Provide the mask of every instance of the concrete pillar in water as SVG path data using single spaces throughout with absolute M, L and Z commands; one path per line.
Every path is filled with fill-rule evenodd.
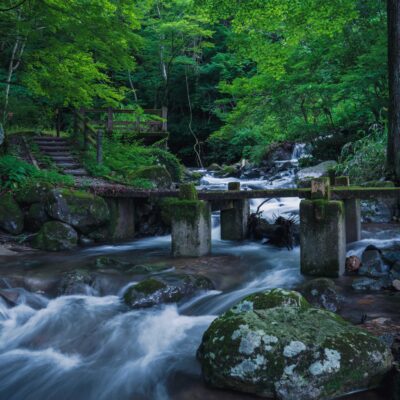
M 198 200 L 197 193 L 194 185 L 186 184 L 181 186 L 179 199 L 175 199 L 169 202 L 169 211 L 171 216 L 172 230 L 171 234 L 172 238 L 172 255 L 175 257 L 199 257 L 209 254 L 211 250 L 211 208 L 208 202 Z
M 344 201 L 345 210 L 346 230 L 346 242 L 349 243 L 361 240 L 361 207 L 359 199 L 348 199 Z M 350 186 L 350 182 L 349 177 L 344 176 L 342 177 L 337 177 L 335 180 L 335 186 Z
M 300 207 L 300 241 L 301 263 L 301 274 L 324 277 L 337 277 L 343 274 L 345 264 L 346 250 L 345 214 L 343 201 L 331 201 L 330 197 L 329 178 L 321 178 L 312 181 L 311 190 L 311 200 L 302 200 Z
M 230 205 L 231 207 L 226 209 L 222 209 L 220 214 L 221 234 L 221 240 L 243 240 L 247 237 L 248 224 L 249 212 L 250 214 L 249 201 L 246 199 L 242 200 L 233 200 Z M 230 182 L 228 185 L 228 190 L 240 190 L 240 182 Z
M 134 200 L 129 198 L 108 198 L 107 201 L 110 211 L 110 222 L 108 228 L 109 235 L 112 240 L 126 240 L 133 239 L 135 234 L 135 207 Z

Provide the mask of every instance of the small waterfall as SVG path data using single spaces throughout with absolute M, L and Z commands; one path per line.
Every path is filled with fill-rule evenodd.
M 296 143 L 294 146 L 291 158 L 293 162 L 294 161 L 298 161 L 301 158 L 308 155 L 309 153 L 309 149 L 307 144 L 305 143 Z

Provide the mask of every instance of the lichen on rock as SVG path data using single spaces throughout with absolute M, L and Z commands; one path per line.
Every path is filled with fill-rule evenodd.
M 343 395 L 351 391 L 366 389 L 377 384 L 383 375 L 391 368 L 392 357 L 388 348 L 375 337 L 346 322 L 342 318 L 331 312 L 311 307 L 299 293 L 280 289 L 253 294 L 244 299 L 214 321 L 205 333 L 197 354 L 202 366 L 203 377 L 207 383 L 215 387 L 237 390 L 262 396 L 290 400 L 327 399 Z

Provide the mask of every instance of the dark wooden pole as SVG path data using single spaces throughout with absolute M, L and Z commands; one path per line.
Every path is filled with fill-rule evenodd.
M 389 90 L 388 132 L 387 163 L 388 171 L 391 173 L 398 184 L 400 183 L 400 5 L 398 0 L 387 0 L 388 28 L 388 68 Z
M 101 165 L 103 162 L 103 132 L 100 128 L 97 132 L 97 164 Z

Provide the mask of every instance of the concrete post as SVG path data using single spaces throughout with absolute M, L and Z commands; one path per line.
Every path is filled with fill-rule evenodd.
M 302 200 L 300 207 L 300 240 L 301 262 L 301 274 L 324 277 L 337 277 L 343 274 L 345 264 L 346 250 L 345 216 L 344 205 L 342 201 L 331 201 L 330 197 L 329 180 L 318 179 L 312 182 L 312 187 L 311 200 Z
M 208 202 L 198 200 L 197 194 L 194 185 L 181 185 L 180 192 L 180 198 L 172 200 L 169 204 L 169 208 L 171 216 L 172 228 L 171 237 L 172 235 L 172 255 L 175 257 L 198 257 L 206 255 L 211 252 L 211 208 Z
M 349 243 L 361 240 L 361 208 L 359 199 L 347 199 L 344 203 L 345 209 L 346 231 L 346 242 Z M 342 177 L 337 177 L 335 180 L 335 186 L 350 186 L 350 182 L 349 177 L 344 176 Z
M 250 212 L 249 202 L 246 198 L 245 200 L 233 200 L 231 203 L 232 207 L 227 209 L 222 209 L 220 214 L 221 236 L 221 240 L 243 240 L 247 237 L 248 224 L 248 220 Z M 228 185 L 228 190 L 240 190 L 240 182 L 230 182 Z
M 133 239 L 135 234 L 135 208 L 134 199 L 126 198 L 108 198 L 107 202 L 109 206 L 111 216 L 110 217 L 110 222 L 108 228 L 109 235 L 111 239 L 116 240 L 126 240 Z

